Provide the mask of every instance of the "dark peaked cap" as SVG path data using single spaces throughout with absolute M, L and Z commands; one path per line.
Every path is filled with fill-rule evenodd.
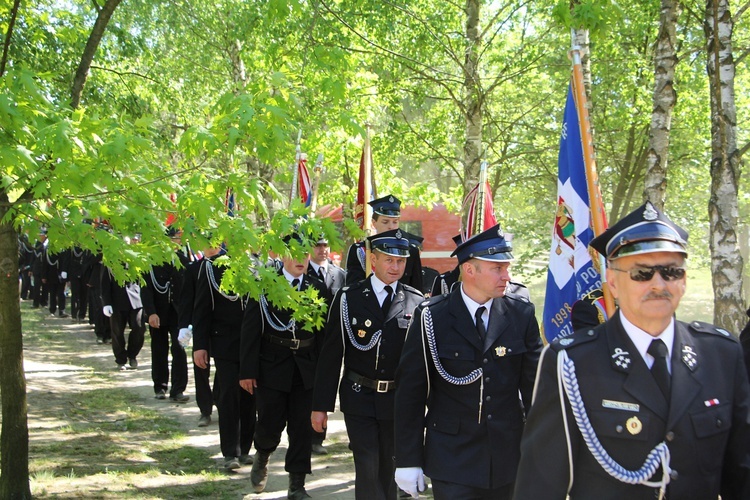
M 401 201 L 393 195 L 387 195 L 387 196 L 368 202 L 369 205 L 373 208 L 373 212 L 376 214 L 389 217 L 400 217 L 400 209 Z
M 659 252 L 675 252 L 687 255 L 686 247 L 689 233 L 674 223 L 663 213 L 656 208 L 651 202 L 647 202 L 623 218 L 591 241 L 590 246 L 610 260 L 629 255 L 635 255 Z
M 511 262 L 514 258 L 511 252 L 512 248 L 506 238 L 499 224 L 471 238 L 460 244 L 451 255 L 457 257 L 459 265 L 473 258 L 481 260 L 501 262 Z
M 397 229 L 376 234 L 367 238 L 369 242 L 372 251 L 376 250 L 382 253 L 393 256 L 402 257 L 408 257 L 410 241 L 406 234 L 399 229 Z

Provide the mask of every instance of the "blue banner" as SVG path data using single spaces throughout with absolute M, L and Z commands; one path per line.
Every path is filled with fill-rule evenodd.
M 603 287 L 598 264 L 592 261 L 592 254 L 599 255 L 593 250 L 589 251 L 588 245 L 595 235 L 592 228 L 591 208 L 588 191 L 578 115 L 571 86 L 569 86 L 565 109 L 558 161 L 558 191 L 552 238 L 542 325 L 546 340 L 550 342 L 556 338 L 570 336 L 573 332 L 571 321 L 571 310 L 574 302 L 593 290 Z

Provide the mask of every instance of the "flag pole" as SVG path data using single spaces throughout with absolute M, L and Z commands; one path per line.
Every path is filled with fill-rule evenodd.
M 573 91 L 579 122 L 589 198 L 591 205 L 591 212 L 593 228 L 596 237 L 605 231 L 604 209 L 596 165 L 595 153 L 593 147 L 593 141 L 584 84 L 580 50 L 580 46 L 575 45 L 575 32 L 571 29 L 571 36 L 574 44 L 571 49 L 570 54 L 573 64 L 572 68 L 573 86 Z M 600 264 L 602 283 L 602 288 L 607 314 L 610 318 L 615 311 L 614 300 L 608 287 L 604 286 L 606 279 L 606 265 L 604 257 L 600 255 Z
M 476 202 L 476 207 L 474 219 L 473 235 L 478 235 L 484 231 L 484 216 L 486 191 L 487 175 L 487 161 L 482 161 L 480 165 L 480 169 Z
M 296 148 L 295 161 L 293 167 L 293 176 L 290 193 L 289 200 L 289 208 L 291 208 L 293 200 L 295 199 L 297 190 L 298 174 L 298 168 L 299 162 L 301 158 L 301 139 L 302 131 L 300 127 L 298 134 L 296 144 Z
M 324 155 L 321 153 L 319 153 L 316 162 L 313 169 L 315 174 L 314 181 L 313 194 L 311 204 L 311 211 L 314 215 L 317 207 L 317 201 L 319 189 L 320 179 L 323 168 L 323 163 Z
M 366 236 L 372 235 L 372 208 L 369 204 L 372 187 L 372 163 L 370 137 L 371 124 L 367 123 L 365 125 L 366 130 L 364 152 L 364 174 L 365 200 L 363 209 L 364 213 L 363 220 L 363 226 Z M 365 241 L 365 274 L 368 278 L 371 273 L 371 250 L 369 241 L 366 237 Z

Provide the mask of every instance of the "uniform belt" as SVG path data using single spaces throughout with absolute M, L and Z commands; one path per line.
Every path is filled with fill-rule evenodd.
M 344 377 L 358 385 L 376 390 L 379 393 L 386 393 L 395 389 L 395 380 L 374 380 L 363 376 L 349 369 L 345 369 Z
M 306 347 L 312 346 L 315 342 L 315 338 L 301 339 L 295 339 L 279 337 L 274 335 L 264 333 L 263 337 L 271 343 L 274 344 L 290 348 L 291 350 L 295 350 Z

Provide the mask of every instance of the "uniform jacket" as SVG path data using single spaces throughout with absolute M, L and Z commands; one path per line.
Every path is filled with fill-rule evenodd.
M 308 330 L 303 329 L 303 325 L 295 325 L 294 332 L 290 330 L 279 331 L 273 328 L 265 315 L 259 302 L 250 299 L 245 312 L 241 330 L 240 379 L 257 379 L 259 385 L 279 391 L 291 392 L 295 368 L 298 368 L 304 382 L 305 389 L 312 389 L 315 377 L 315 370 L 323 338 L 323 328 Z M 317 278 L 303 274 L 301 278 L 300 291 L 313 287 L 321 298 L 326 299 L 328 294 L 324 284 Z M 312 345 L 296 349 L 272 343 L 264 334 L 285 339 L 316 339 Z M 292 318 L 291 311 L 277 308 L 269 303 L 267 308 L 273 322 L 287 326 Z
M 347 256 L 346 265 L 346 284 L 351 285 L 365 279 L 364 242 L 360 241 L 350 246 Z M 410 245 L 410 253 L 406 263 L 404 274 L 402 278 L 399 282 L 407 285 L 419 291 L 423 290 L 422 275 L 422 267 L 419 249 L 413 245 Z
M 162 328 L 177 324 L 178 316 L 178 304 L 183 284 L 185 272 L 185 267 L 188 263 L 187 257 L 181 253 L 177 253 L 174 258 L 181 260 L 182 266 L 179 270 L 174 263 L 164 263 L 153 267 L 144 277 L 145 284 L 141 288 L 141 296 L 146 319 L 153 314 L 158 314 Z
M 542 343 L 533 305 L 527 300 L 517 296 L 507 296 L 495 299 L 492 304 L 486 338 L 482 341 L 463 299 L 458 286 L 451 293 L 432 298 L 418 307 L 411 325 L 396 376 L 395 450 L 397 467 L 422 467 L 426 475 L 434 479 L 486 489 L 500 487 L 513 482 L 520 454 L 520 442 L 524 424 L 525 408 L 529 407 Z M 430 351 L 428 337 L 422 323 L 427 310 L 431 313 L 434 350 L 446 375 L 458 378 L 468 376 L 477 369 L 483 370 L 480 378 L 470 384 L 459 385 L 448 381 L 440 374 Z
M 329 261 L 325 277 L 325 286 L 328 291 L 328 298 L 327 303 L 329 306 L 334 296 L 346 283 L 346 272 L 345 270 Z M 307 274 L 317 278 L 317 274 L 313 268 L 312 264 L 308 264 Z
M 42 257 L 42 277 L 47 280 L 48 283 L 64 283 L 68 278 L 62 278 L 61 273 L 63 272 L 68 273 L 71 253 L 69 249 L 62 250 L 56 253 L 50 253 L 48 249 L 46 249 Z
M 244 297 L 227 293 L 223 293 L 215 288 L 209 277 L 213 273 L 215 284 L 220 286 L 224 268 L 216 265 L 208 260 L 204 260 L 201 266 L 196 285 L 194 306 L 192 318 L 193 330 L 193 350 L 208 350 L 212 357 L 232 361 L 239 362 L 240 356 L 240 330 L 244 313 Z
M 111 305 L 114 311 L 130 311 L 134 309 L 133 305 L 129 297 L 125 286 L 117 283 L 112 275 L 111 271 L 107 267 L 102 265 L 101 274 L 100 290 L 102 299 L 102 305 Z
M 579 331 L 566 339 L 556 340 L 544 352 L 539 372 L 539 378 L 522 445 L 522 459 L 516 484 L 515 499 L 538 498 L 565 500 L 570 477 L 569 463 L 557 382 L 557 353 L 564 349 L 574 363 L 583 402 L 595 433 L 607 453 L 625 469 L 638 470 L 656 445 L 664 440 L 670 451 L 673 476 L 666 493 L 669 499 L 716 499 L 720 493 L 723 500 L 750 498 L 747 487 L 750 446 L 748 439 L 750 395 L 740 346 L 732 335 L 707 324 L 675 322 L 675 335 L 671 358 L 671 390 L 670 405 L 664 398 L 646 364 L 623 329 L 619 311 L 611 320 L 592 329 Z M 583 441 L 566 398 L 566 406 L 574 465 L 570 499 L 654 499 L 657 490 L 641 485 L 628 485 L 610 476 L 598 463 Z M 661 479 L 661 468 L 653 479 Z
M 341 372 L 342 358 L 344 367 L 372 380 L 394 380 L 408 325 L 414 310 L 423 299 L 422 293 L 409 286 L 399 282 L 387 315 L 382 311 L 369 278 L 338 291 L 330 311 L 326 328 L 325 341 L 318 365 L 313 400 L 313 410 L 333 412 Z M 342 378 L 339 391 L 341 412 L 387 420 L 393 420 L 393 392 L 378 393 L 373 389 L 365 387 L 355 388 L 352 381 Z M 382 331 L 379 344 L 366 351 L 356 348 L 351 342 L 345 325 L 350 327 L 355 341 L 361 346 L 368 345 L 377 331 Z M 344 323 L 347 315 L 342 314 L 342 299 L 345 295 L 348 311 L 348 322 Z
M 203 259 L 191 261 L 186 267 L 183 276 L 181 291 L 178 297 L 178 328 L 187 328 L 192 322 L 195 298 L 195 291 L 199 275 L 205 262 L 208 262 L 210 259 L 204 257 Z

